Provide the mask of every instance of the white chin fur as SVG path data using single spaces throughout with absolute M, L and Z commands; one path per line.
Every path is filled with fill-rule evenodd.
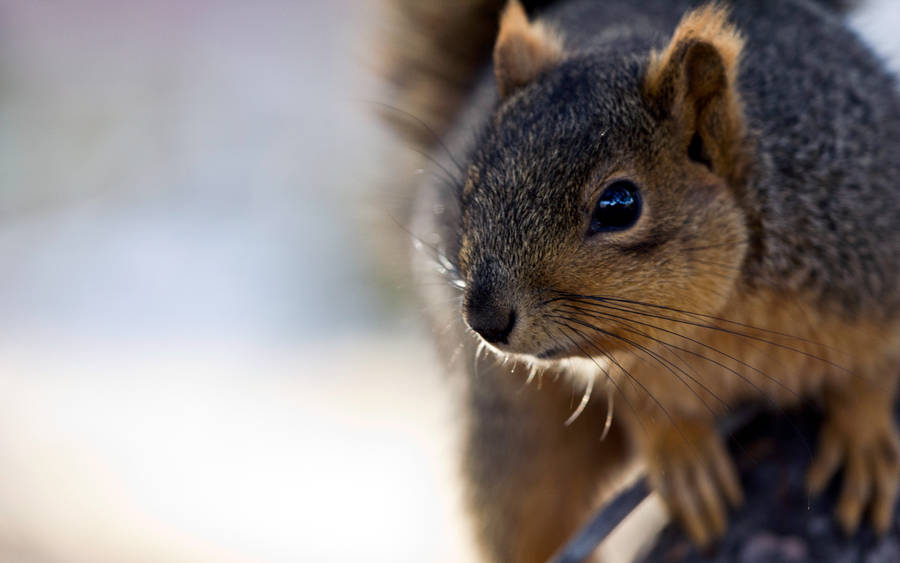
M 580 387 L 592 381 L 596 382 L 605 379 L 604 370 L 608 372 L 610 364 L 607 358 L 597 358 L 594 360 L 586 358 L 573 357 L 560 360 L 558 360 L 558 364 L 564 367 L 566 375 L 574 383 Z
M 596 384 L 605 382 L 607 378 L 606 373 L 610 373 L 611 363 L 608 358 L 600 357 L 593 359 L 577 357 L 549 360 L 539 359 L 532 356 L 505 352 L 488 343 L 479 337 L 475 336 L 478 340 L 478 347 L 476 353 L 479 357 L 486 352 L 495 355 L 505 363 L 510 360 L 523 363 L 531 368 L 532 374 L 539 373 L 547 369 L 560 369 L 576 388 L 580 389 L 592 382 Z

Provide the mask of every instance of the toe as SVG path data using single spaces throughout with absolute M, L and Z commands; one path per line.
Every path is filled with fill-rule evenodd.
M 822 431 L 822 435 L 818 452 L 807 473 L 807 489 L 810 494 L 819 494 L 823 489 L 837 469 L 844 456 L 843 448 L 839 439 L 826 427 Z
M 681 520 L 691 539 L 698 547 L 703 548 L 710 542 L 710 534 L 701 512 L 699 498 L 692 484 L 687 471 L 682 469 L 673 472 L 671 486 L 672 490 L 673 508 L 677 516 Z
M 727 526 L 727 514 L 720 490 L 716 487 L 712 475 L 707 471 L 703 469 L 695 471 L 694 476 L 704 512 L 712 532 L 715 537 L 720 537 L 725 533 Z
M 743 495 L 741 486 L 731 456 L 729 455 L 720 441 L 713 441 L 710 443 L 708 455 L 710 455 L 711 476 L 714 476 L 716 482 L 723 492 L 730 505 L 735 508 L 740 507 L 743 503 Z
M 887 532 L 891 523 L 891 519 L 898 492 L 898 474 L 897 457 L 893 452 L 886 456 L 880 451 L 873 454 L 872 465 L 874 479 L 873 488 L 874 490 L 870 515 L 872 524 L 876 531 L 881 535 Z
M 871 492 L 871 473 L 865 458 L 859 451 L 852 453 L 848 456 L 844 481 L 837 509 L 837 517 L 847 535 L 852 535 L 858 527 L 862 511 L 866 505 Z

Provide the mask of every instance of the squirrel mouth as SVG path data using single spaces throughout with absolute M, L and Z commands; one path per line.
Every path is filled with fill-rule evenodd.
M 546 350 L 535 355 L 536 359 L 541 359 L 543 360 L 550 359 L 563 353 L 564 349 L 559 347 L 555 347 Z
M 548 348 L 536 354 L 531 354 L 532 357 L 539 360 L 562 360 L 577 357 L 590 358 L 607 356 L 609 352 L 619 352 L 621 348 L 613 336 L 575 344 L 576 348 L 564 346 L 556 346 Z M 597 354 L 590 354 L 585 350 L 597 350 Z

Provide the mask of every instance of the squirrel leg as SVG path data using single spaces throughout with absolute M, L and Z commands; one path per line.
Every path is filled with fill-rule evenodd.
M 569 427 L 564 424 L 580 398 L 567 378 L 545 374 L 542 383 L 524 384 L 527 373 L 509 373 L 509 368 L 494 368 L 494 359 L 488 359 L 479 366 L 479 373 L 470 380 L 468 395 L 469 411 L 464 460 L 469 499 L 481 546 L 487 561 L 544 562 L 558 550 L 587 519 L 597 504 L 605 483 L 608 490 L 613 479 L 622 473 L 627 459 L 625 444 L 616 419 L 607 437 L 601 441 L 606 415 L 607 402 L 598 391 L 581 414 Z
M 896 377 L 875 382 L 854 378 L 845 385 L 826 389 L 826 418 L 821 429 L 819 449 L 807 474 L 807 488 L 813 495 L 822 491 L 842 462 L 845 468 L 842 487 L 836 510 L 836 516 L 847 535 L 854 533 L 858 527 L 863 510 L 869 505 L 871 521 L 878 534 L 883 534 L 889 529 L 900 482 L 900 440 L 893 415 L 893 408 L 896 386 Z
M 647 417 L 633 430 L 647 468 L 648 477 L 652 487 L 663 498 L 673 517 L 681 523 L 695 545 L 702 548 L 725 533 L 727 526 L 727 506 L 738 507 L 743 501 L 743 494 L 735 468 L 711 417 L 700 416 L 685 418 L 657 417 L 654 421 Z

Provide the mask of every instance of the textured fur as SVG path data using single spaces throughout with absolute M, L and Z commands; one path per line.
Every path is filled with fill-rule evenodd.
M 605 1 L 569 0 L 552 7 L 537 18 L 560 33 L 564 57 L 499 98 L 493 73 L 486 69 L 458 115 L 450 111 L 444 141 L 464 170 L 452 185 L 422 185 L 414 230 L 446 258 L 445 267 L 467 288 L 460 297 L 448 283 L 425 298 L 441 307 L 434 317 L 450 356 L 461 345 L 471 372 L 465 388 L 468 438 L 465 455 L 471 505 L 486 555 L 497 561 L 543 560 L 569 535 L 594 498 L 597 484 L 615 480 L 634 445 L 657 487 L 699 544 L 722 532 L 725 502 L 738 503 L 712 425 L 715 417 L 739 401 L 756 398 L 782 405 L 823 396 L 830 412 L 825 441 L 810 476 L 812 490 L 830 476 L 841 456 L 852 466 L 837 514 L 850 531 L 870 501 L 874 526 L 884 529 L 896 491 L 897 435 L 887 416 L 900 364 L 900 106 L 894 80 L 833 12 L 801 0 L 737 2 L 690 12 L 697 4 L 686 0 Z M 475 341 L 460 318 L 475 287 L 488 292 L 519 312 L 515 330 L 497 352 L 511 357 L 518 368 L 495 368 L 496 358 L 475 357 Z M 606 404 L 598 394 L 572 426 L 562 426 L 586 378 L 565 378 L 540 390 L 521 387 L 529 364 L 550 374 L 570 371 L 564 358 L 574 356 L 597 359 L 592 375 L 618 402 L 611 440 L 598 442 Z M 626 231 L 586 237 L 593 202 L 611 181 L 625 178 L 639 185 L 646 206 L 638 224 Z M 441 279 L 430 263 L 433 257 L 418 262 L 428 287 Z
M 518 0 L 511 0 L 501 15 L 500 26 L 493 52 L 494 70 L 500 96 L 508 96 L 516 89 L 526 85 L 538 77 L 543 71 L 556 65 L 563 57 L 562 48 L 558 37 L 541 25 L 529 22 L 523 7 Z
M 438 136 L 446 132 L 475 83 L 476 76 L 486 63 L 497 36 L 499 15 L 505 4 L 505 0 L 462 0 L 451 3 L 411 0 L 391 0 L 385 4 L 387 19 L 383 39 L 379 45 L 382 52 L 380 73 L 383 77 L 392 106 L 413 115 L 415 119 L 396 111 L 382 111 L 381 116 L 408 142 L 424 148 L 434 145 Z M 536 0 L 525 2 L 525 8 L 533 9 L 550 2 Z M 423 127 L 416 119 L 423 121 L 431 131 Z

